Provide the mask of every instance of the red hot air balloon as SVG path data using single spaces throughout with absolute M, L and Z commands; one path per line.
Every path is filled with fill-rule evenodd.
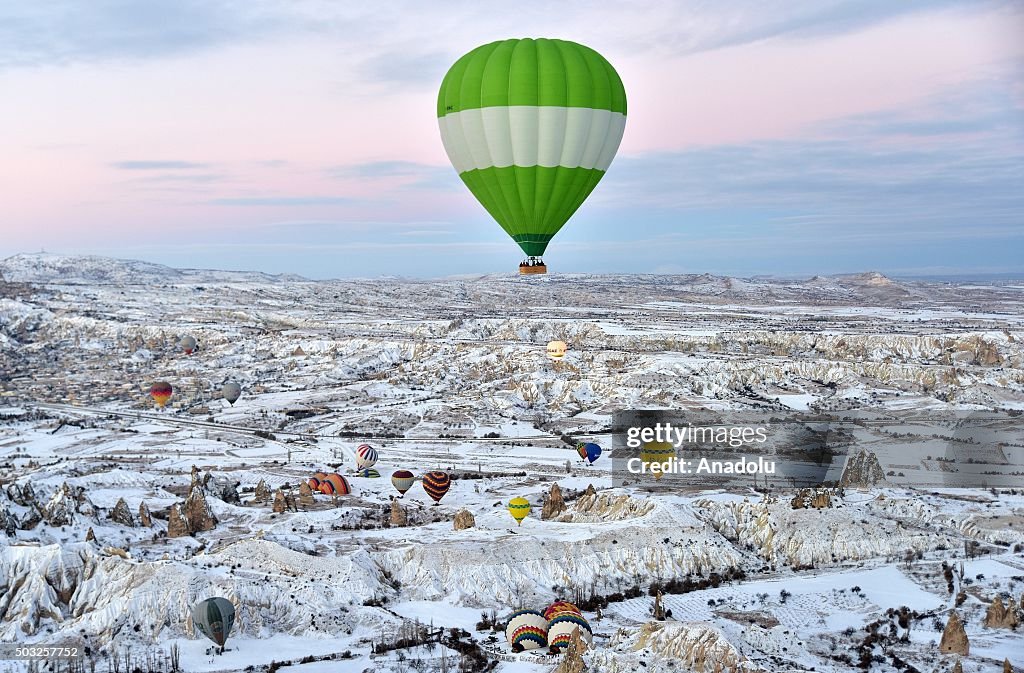
M 173 393 L 172 387 L 169 383 L 160 381 L 153 383 L 150 390 L 150 394 L 158 406 L 162 408 L 167 404 Z

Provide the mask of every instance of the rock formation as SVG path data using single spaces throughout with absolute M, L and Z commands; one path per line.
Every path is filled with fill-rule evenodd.
M 855 455 L 849 458 L 838 483 L 843 487 L 868 488 L 886 483 L 884 472 L 875 454 L 863 449 Z
M 1011 603 L 1009 607 L 1005 606 L 1000 596 L 996 596 L 987 611 L 984 620 L 984 626 L 991 628 L 999 628 L 1014 629 L 1018 624 L 1018 619 L 1016 613 Z
M 95 542 L 96 540 L 95 534 L 93 528 L 89 526 L 85 539 L 88 543 L 89 541 Z
M 1008 658 L 1004 658 L 1003 669 L 1003 673 L 1013 673 L 1012 666 L 1009 661 Z
M 969 654 L 969 641 L 963 625 L 957 613 L 953 611 L 950 616 L 941 638 L 939 645 L 939 649 L 941 653 L 946 654 L 953 653 L 965 656 Z
M 148 507 L 143 500 L 139 505 L 138 514 L 139 524 L 144 527 L 152 527 L 152 516 Z
M 255 503 L 264 504 L 270 501 L 271 497 L 271 492 L 265 480 L 261 479 L 256 486 L 255 489 L 253 502 Z
M 562 495 L 560 488 L 557 483 L 553 483 L 547 498 L 544 502 L 541 517 L 542 520 L 548 520 L 553 518 L 564 512 L 567 508 Z
M 283 513 L 286 511 L 287 507 L 285 496 L 282 490 L 278 489 L 275 493 L 272 508 L 274 513 Z
M 592 484 L 588 484 L 588 486 L 582 495 L 586 496 L 596 496 L 596 490 Z
M 665 611 L 662 602 L 662 594 L 660 590 L 656 594 L 653 610 L 653 616 L 655 620 L 661 621 L 665 621 Z
M 307 481 L 302 481 L 299 487 L 299 504 L 304 508 L 308 508 L 314 505 L 314 499 L 312 494 L 312 490 Z
M 64 483 L 62 487 L 57 490 L 45 506 L 43 510 L 44 519 L 51 526 L 58 527 L 68 525 L 74 522 L 74 513 L 76 509 L 76 501 L 73 495 L 72 490 L 68 484 Z
M 963 673 L 962 662 L 958 659 L 956 663 L 952 669 L 951 673 Z
M 555 673 L 583 673 L 586 669 L 582 654 L 588 649 L 585 642 L 581 637 L 578 626 L 573 632 L 560 665 L 555 669 Z
M 400 505 L 398 499 L 392 500 L 391 508 L 390 523 L 392 526 L 401 527 L 406 526 L 408 523 L 407 515 L 404 508 Z
M 120 497 L 110 514 L 110 520 L 121 525 L 129 527 L 134 527 L 135 523 L 131 512 L 125 500 Z
M 475 519 L 472 513 L 466 509 L 460 509 L 455 516 L 453 526 L 456 531 L 475 527 Z
M 184 510 L 184 516 L 190 533 L 212 530 L 218 522 L 210 509 L 205 496 L 205 491 L 200 484 L 194 480 L 185 501 Z
M 168 527 L 167 534 L 169 538 L 186 537 L 189 533 L 188 527 L 184 518 L 181 513 L 181 509 L 176 502 L 171 508 L 168 518 Z

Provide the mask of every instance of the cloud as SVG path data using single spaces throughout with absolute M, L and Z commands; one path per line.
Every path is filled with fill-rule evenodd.
M 338 179 L 375 180 L 391 180 L 399 183 L 391 189 L 416 189 L 436 191 L 449 191 L 461 188 L 461 183 L 451 166 L 440 166 L 401 160 L 388 160 L 336 166 L 327 169 L 327 176 Z
M 208 201 L 209 205 L 224 206 L 263 207 L 291 207 L 337 205 L 348 205 L 358 201 L 349 197 L 327 196 L 301 196 L 299 197 L 241 197 L 219 198 Z
M 187 170 L 208 168 L 210 164 L 186 161 L 166 160 L 129 160 L 114 162 L 110 164 L 113 168 L 121 170 L 141 171 L 154 170 Z

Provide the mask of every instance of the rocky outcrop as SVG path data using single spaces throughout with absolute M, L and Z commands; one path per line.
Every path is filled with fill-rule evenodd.
M 991 628 L 997 628 L 1014 629 L 1019 622 L 1011 601 L 1010 607 L 1005 606 L 1000 596 L 996 596 L 987 610 L 984 620 L 984 626 Z
M 66 482 L 61 488 L 57 490 L 48 502 L 43 509 L 43 515 L 45 520 L 50 526 L 57 527 L 69 525 L 74 522 L 74 515 L 77 503 L 71 488 Z
M 939 645 L 940 653 L 947 654 L 957 654 L 965 656 L 969 654 L 969 641 L 963 625 L 956 611 L 952 611 L 941 638 Z
M 555 670 L 555 673 L 583 673 L 586 669 L 583 655 L 587 648 L 586 642 L 582 638 L 578 626 L 573 632 L 562 660 Z
M 831 507 L 831 495 L 827 490 L 807 489 L 801 489 L 791 501 L 791 507 L 794 509 L 804 509 L 808 508 L 819 509 L 823 509 Z
M 147 505 L 142 501 L 139 506 L 138 513 L 139 524 L 144 527 L 152 527 L 152 515 Z
M 299 495 L 298 497 L 300 505 L 304 508 L 308 508 L 313 506 L 314 500 L 311 488 L 307 482 L 303 481 L 300 485 L 298 491 Z
M 281 489 L 277 489 L 274 495 L 272 510 L 276 513 L 284 513 L 287 509 L 287 504 L 285 496 Z
M 876 455 L 872 452 L 863 449 L 848 459 L 841 476 L 839 484 L 843 487 L 862 488 L 868 488 L 881 485 L 886 483 L 885 475 Z
M 253 502 L 260 504 L 265 504 L 271 500 L 271 492 L 265 480 L 261 479 L 255 487 Z
M 408 524 L 408 520 L 406 512 L 397 499 L 393 500 L 391 505 L 390 526 L 403 527 Z
M 183 513 L 189 532 L 193 533 L 211 530 L 215 527 L 217 520 L 210 509 L 205 496 L 205 491 L 201 484 L 194 480 L 185 501 Z
M 110 514 L 110 520 L 121 525 L 129 527 L 135 527 L 135 522 L 131 512 L 125 500 L 120 497 Z
M 167 534 L 169 538 L 183 537 L 189 535 L 189 531 L 188 526 L 182 514 L 179 505 L 175 503 L 170 510 L 168 518 L 168 527 Z
M 1013 673 L 1013 669 L 1008 659 L 1009 658 L 1004 658 L 1003 669 L 1002 667 L 1003 673 Z
M 548 495 L 544 502 L 541 517 L 542 520 L 549 520 L 563 513 L 567 508 L 560 489 L 557 483 L 553 483 Z
M 585 496 L 596 496 L 596 490 L 592 484 L 588 484 L 588 485 L 583 494 Z
M 631 649 L 638 651 L 648 650 L 652 653 L 666 659 L 673 660 L 682 665 L 684 670 L 726 673 L 736 673 L 755 669 L 735 646 L 731 644 L 721 631 L 713 626 L 698 622 L 647 622 L 640 628 Z
M 95 542 L 96 540 L 95 534 L 93 528 L 89 527 L 86 534 L 85 540 L 88 542 Z
M 456 514 L 454 520 L 453 525 L 454 531 L 463 530 L 475 527 L 475 519 L 472 513 L 466 509 L 460 509 Z
M 643 516 L 653 511 L 657 507 L 653 501 L 646 499 L 633 497 L 625 494 L 617 495 L 606 493 L 601 495 L 583 496 L 574 502 L 574 507 L 557 520 L 564 522 L 583 523 L 591 523 L 626 520 Z

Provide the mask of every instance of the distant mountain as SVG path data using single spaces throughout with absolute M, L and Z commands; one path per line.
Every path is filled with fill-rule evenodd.
M 0 276 L 10 282 L 47 284 L 131 284 L 218 282 L 253 282 L 304 281 L 303 277 L 292 274 L 273 275 L 260 272 L 183 269 L 177 269 L 163 265 L 136 260 L 124 260 L 98 256 L 74 256 L 45 253 L 23 254 L 12 256 L 0 261 Z

